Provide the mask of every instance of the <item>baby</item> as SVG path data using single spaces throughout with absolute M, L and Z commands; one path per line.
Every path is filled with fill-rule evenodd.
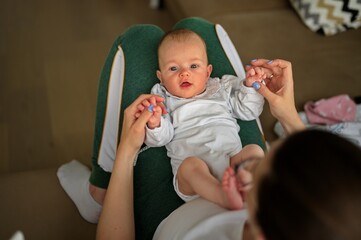
M 239 128 L 236 118 L 248 121 L 258 118 L 263 109 L 264 99 L 252 86 L 256 81 L 256 85 L 267 77 L 260 67 L 247 69 L 247 76 L 245 80 L 231 75 L 226 75 L 221 78 L 211 78 L 212 66 L 208 62 L 205 41 L 193 31 L 182 29 L 167 33 L 161 41 L 158 49 L 159 65 L 157 76 L 161 83 L 154 85 L 151 92 L 164 98 L 164 106 L 156 103 L 153 97 L 145 101 L 137 107 L 140 112 L 146 109 L 154 113 L 147 123 L 145 144 L 152 147 L 166 146 L 168 156 L 171 158 L 171 163 L 174 176 L 173 184 L 176 192 L 185 202 L 200 196 L 221 206 L 228 209 L 238 209 L 243 208 L 244 202 L 234 198 L 239 195 L 238 191 L 243 191 L 242 186 L 228 183 L 226 188 L 221 185 L 224 172 L 229 166 L 233 167 L 240 162 L 250 158 L 262 158 L 264 154 L 263 149 L 253 143 L 243 147 L 238 134 Z

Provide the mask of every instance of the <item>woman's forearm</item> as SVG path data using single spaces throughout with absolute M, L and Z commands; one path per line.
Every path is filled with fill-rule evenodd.
M 292 111 L 294 112 L 291 112 L 285 116 L 285 118 L 279 120 L 287 136 L 288 135 L 294 133 L 292 132 L 300 131 L 305 129 L 305 126 L 298 114 L 296 110 Z
M 133 200 L 133 177 L 134 171 L 133 162 L 137 152 L 128 148 L 120 144 L 117 154 L 108 188 L 98 226 L 97 233 L 97 239 L 135 239 Z
M 120 141 L 112 171 L 112 173 L 104 202 L 103 209 L 99 221 L 97 231 L 97 239 L 124 239 L 126 240 L 135 238 L 134 213 L 133 192 L 134 160 L 145 138 L 145 127 L 153 113 L 152 111 L 139 111 L 138 107 L 145 99 L 154 98 L 157 104 L 163 102 L 164 98 L 154 95 L 141 95 L 130 105 L 124 111 L 124 116 Z

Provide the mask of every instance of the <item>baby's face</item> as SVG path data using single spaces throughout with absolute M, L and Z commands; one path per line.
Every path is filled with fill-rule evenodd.
M 158 78 L 168 91 L 175 96 L 183 98 L 191 98 L 201 93 L 205 90 L 207 82 L 212 70 L 212 66 L 208 64 L 207 54 L 203 41 L 197 36 L 194 36 L 182 41 L 166 39 L 159 50 L 159 66 L 160 70 L 157 73 Z

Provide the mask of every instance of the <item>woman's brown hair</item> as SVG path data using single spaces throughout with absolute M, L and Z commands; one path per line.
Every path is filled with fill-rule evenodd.
M 255 217 L 267 240 L 289 240 L 294 239 L 305 240 L 316 239 L 314 240 L 347 239 L 352 240 L 361 239 L 361 149 L 350 141 L 334 134 L 325 131 L 315 130 L 307 130 L 290 136 L 275 152 L 268 173 L 260 179 L 257 195 L 258 202 Z

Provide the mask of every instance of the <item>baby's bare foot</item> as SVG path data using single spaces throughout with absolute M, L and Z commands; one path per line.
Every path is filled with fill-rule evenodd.
M 222 188 L 225 195 L 226 204 L 230 210 L 237 210 L 243 208 L 244 206 L 244 202 L 241 194 L 238 190 L 238 185 L 235 174 L 233 168 L 229 167 L 225 170 L 222 181 Z

